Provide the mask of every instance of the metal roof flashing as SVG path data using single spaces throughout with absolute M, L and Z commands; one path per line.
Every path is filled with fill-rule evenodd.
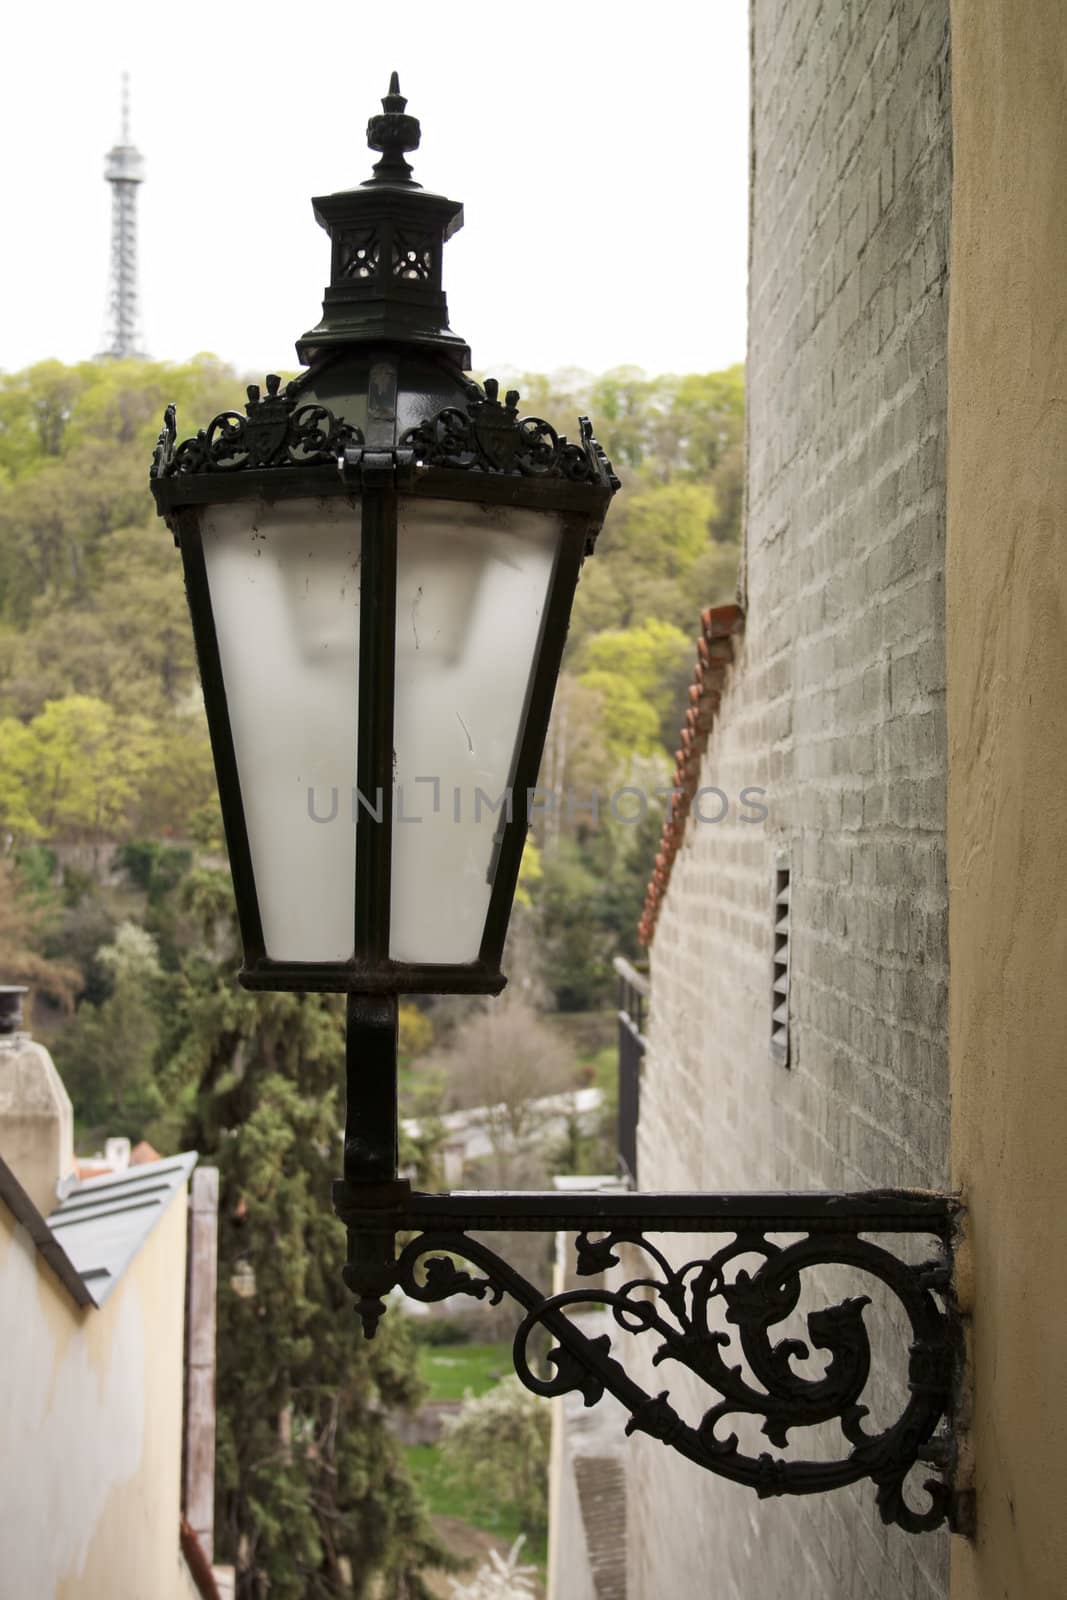
M 180 1189 L 189 1180 L 199 1157 L 192 1151 L 173 1156 L 65 1185 L 59 1204 L 47 1217 L 47 1226 L 80 1277 L 94 1306 L 102 1307 Z

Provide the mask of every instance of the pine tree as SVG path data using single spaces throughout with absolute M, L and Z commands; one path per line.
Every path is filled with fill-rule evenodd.
M 239 1600 L 318 1600 L 336 1596 L 381 1600 L 430 1600 L 420 1570 L 455 1565 L 435 1540 L 388 1424 L 389 1411 L 412 1407 L 419 1399 L 412 1340 L 400 1314 L 386 1317 L 373 1344 L 364 1341 L 341 1277 L 345 1236 L 330 1207 L 330 1186 L 341 1165 L 343 1009 L 332 996 L 246 995 L 235 986 L 232 963 L 202 949 L 176 978 L 167 1076 L 176 1113 L 184 1119 L 183 1140 L 220 1169 L 217 1516 L 220 1556 L 237 1564 Z M 215 932 L 229 886 L 221 874 L 191 873 L 184 892 Z

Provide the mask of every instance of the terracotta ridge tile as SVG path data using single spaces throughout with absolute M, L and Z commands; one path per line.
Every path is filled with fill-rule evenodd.
M 686 825 L 699 780 L 700 770 L 716 715 L 720 707 L 727 671 L 734 658 L 733 639 L 745 630 L 745 614 L 739 605 L 729 604 L 705 608 L 701 614 L 701 632 L 696 641 L 696 661 L 688 695 L 689 704 L 679 736 L 679 747 L 674 753 L 674 798 L 670 816 L 665 819 L 637 933 L 639 942 L 647 947 L 652 941 L 662 903 L 668 887 L 675 857 L 685 837 Z

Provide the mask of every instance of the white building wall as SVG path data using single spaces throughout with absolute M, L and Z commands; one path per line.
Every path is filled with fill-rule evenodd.
M 0 1390 L 0 1600 L 70 1600 L 81 1595 L 110 1600 L 187 1600 L 193 1587 L 179 1547 L 185 1268 L 186 1195 L 183 1187 L 102 1309 L 76 1307 L 24 1230 L 0 1201 L 0 1348 L 3 1352 L 3 1381 Z

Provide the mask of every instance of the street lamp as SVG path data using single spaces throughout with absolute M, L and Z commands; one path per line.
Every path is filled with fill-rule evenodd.
M 641 1429 L 709 1470 L 767 1494 L 812 1493 L 871 1477 L 883 1517 L 915 1532 L 939 1524 L 951 1508 L 947 1486 L 933 1478 L 925 1511 L 908 1506 L 904 1480 L 920 1456 L 947 1470 L 951 1440 L 933 1435 L 949 1409 L 960 1337 L 950 1294 L 953 1199 L 915 1194 L 415 1194 L 397 1172 L 397 996 L 414 992 L 493 994 L 502 989 L 501 957 L 575 586 L 619 482 L 584 417 L 571 443 L 540 418 L 520 418 L 517 393 L 467 379 L 468 348 L 449 328 L 441 278 L 443 244 L 462 223 L 462 207 L 415 184 L 405 157 L 420 141 L 395 75 L 367 137 L 381 158 L 363 186 L 314 201 L 315 216 L 331 237 L 332 267 L 321 319 L 296 345 L 306 371 L 284 387 L 275 375 L 248 390 L 248 404 L 180 443 L 170 406 L 151 468 L 151 490 L 181 549 L 244 949 L 241 982 L 252 989 L 344 992 L 347 996 L 345 1171 L 333 1198 L 349 1237 L 345 1277 L 370 1336 L 394 1286 L 424 1300 L 509 1295 L 524 1311 L 515 1339 L 516 1371 L 535 1393 L 614 1394 Z M 808 1335 L 830 1358 L 814 1377 L 794 1370 L 805 1346 L 771 1334 L 797 1307 L 803 1272 L 829 1264 L 861 1271 L 895 1295 L 910 1326 L 908 1398 L 891 1426 L 868 1435 L 859 1402 L 872 1366 L 861 1297 L 809 1315 Z M 621 1332 L 655 1339 L 658 1359 L 678 1361 L 716 1393 L 717 1402 L 696 1425 L 639 1386 L 601 1340 L 586 1336 L 567 1313 L 587 1300 L 609 1308 Z M 625 1284 L 545 1296 L 474 1232 L 575 1232 L 579 1274 L 619 1267 L 621 1250 L 644 1251 L 647 1269 Z M 784 1449 L 790 1431 L 838 1420 L 848 1447 L 837 1460 L 747 1454 L 717 1426 L 733 1412 L 761 1416 L 768 1440 Z M 719 1250 L 675 1270 L 649 1235 L 726 1235 Z M 871 1240 L 879 1232 L 930 1237 L 935 1255 L 916 1267 Z M 531 1369 L 525 1349 L 535 1326 L 555 1337 L 551 1378 Z M 754 1383 L 724 1357 L 714 1308 L 738 1338 Z
M 383 156 L 362 187 L 314 200 L 315 215 L 332 239 L 332 271 L 321 320 L 296 346 L 308 370 L 283 388 L 276 376 L 249 390 L 245 415 L 226 413 L 179 445 L 170 410 L 151 474 L 153 493 L 181 549 L 244 945 L 243 984 L 256 989 L 332 990 L 357 994 L 499 992 L 501 957 L 575 585 L 618 484 L 585 419 L 573 444 L 540 419 L 519 417 L 518 395 L 465 377 L 470 351 L 449 328 L 441 275 L 444 242 L 462 225 L 462 206 L 419 188 L 404 157 L 420 140 L 394 76 L 382 114 L 371 119 L 368 140 Z

